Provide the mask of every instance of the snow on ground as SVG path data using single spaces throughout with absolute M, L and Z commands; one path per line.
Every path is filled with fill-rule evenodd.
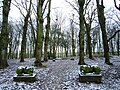
M 57 60 L 54 62 L 51 60 L 47 62 L 44 63 L 47 64 L 47 68 L 38 68 L 34 67 L 34 72 L 37 73 L 37 81 L 33 83 L 23 82 L 14 82 L 13 79 L 14 74 L 15 76 L 15 71 L 18 66 L 32 66 L 34 63 L 34 59 L 25 59 L 25 62 L 20 64 L 19 59 L 12 60 L 8 60 L 9 64 L 9 67 L 5 69 L 1 69 L 0 72 L 0 90 L 120 90 L 120 57 L 116 56 L 113 57 L 111 57 L 111 62 L 115 65 L 111 66 L 107 65 L 104 63 L 104 59 L 103 57 L 97 58 L 96 56 L 95 60 L 91 60 L 87 58 L 85 58 L 85 62 L 90 65 L 97 64 L 102 70 L 102 75 L 103 75 L 102 79 L 102 83 L 98 84 L 92 83 L 80 83 L 78 77 L 79 77 L 78 72 L 80 66 L 78 64 L 78 58 L 73 58 L 76 60 L 71 60 L 68 58 L 67 60 L 67 58 L 63 60 Z

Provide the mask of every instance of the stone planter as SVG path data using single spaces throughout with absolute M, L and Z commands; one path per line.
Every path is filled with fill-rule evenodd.
M 83 83 L 86 82 L 90 82 L 101 83 L 102 76 L 100 72 L 102 70 L 96 65 L 82 65 L 80 66 L 79 77 L 79 81 Z
M 90 82 L 101 83 L 102 75 L 100 74 L 86 74 L 86 75 L 79 73 L 79 81 L 83 83 Z
M 18 82 L 22 81 L 27 82 L 32 82 L 36 81 L 36 74 L 32 71 L 34 70 L 33 67 L 28 67 L 20 66 L 16 69 L 16 73 L 13 78 L 14 81 Z
M 13 80 L 16 82 L 22 82 L 20 81 L 29 82 L 33 82 L 37 80 L 36 78 L 36 74 L 34 74 L 31 76 L 27 74 L 25 74 L 21 76 L 19 76 L 16 74 L 15 76 L 14 74 Z

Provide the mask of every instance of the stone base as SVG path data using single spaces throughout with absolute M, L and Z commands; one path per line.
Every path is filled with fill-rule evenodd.
M 101 74 L 95 75 L 84 75 L 80 73 L 79 74 L 79 81 L 83 83 L 90 82 L 101 83 L 102 75 Z
M 22 82 L 20 81 L 29 82 L 34 82 L 38 79 L 36 79 L 36 74 L 33 74 L 33 76 L 26 75 L 22 76 L 17 76 L 16 74 L 13 78 L 14 81 L 17 82 Z

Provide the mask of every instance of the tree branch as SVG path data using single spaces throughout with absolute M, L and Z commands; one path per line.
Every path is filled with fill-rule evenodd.
M 47 1 L 43 10 L 42 15 L 44 14 L 46 8 L 49 1 L 50 0 L 47 0 Z
M 116 0 L 114 0 L 115 7 L 120 11 L 120 7 L 117 7 Z
M 120 32 L 120 30 L 118 30 L 112 35 L 114 36 L 112 36 L 107 40 L 108 42 L 113 38 L 117 35 L 116 34 Z
M 74 5 L 69 2 L 70 1 L 65 0 L 66 2 L 70 4 L 71 7 L 72 5 L 73 9 L 75 9 L 79 14 L 79 11 Z
M 22 11 L 19 4 L 18 4 L 16 1 L 17 5 L 13 3 L 12 4 L 19 9 L 19 10 L 23 17 L 25 17 L 25 16 Z

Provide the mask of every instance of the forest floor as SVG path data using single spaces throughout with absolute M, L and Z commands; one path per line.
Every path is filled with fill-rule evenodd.
M 80 83 L 78 78 L 79 78 L 78 72 L 80 67 L 78 64 L 78 57 L 74 57 L 74 60 L 70 60 L 70 58 L 63 59 L 61 60 L 57 60 L 54 62 L 51 60 L 47 61 L 49 62 L 44 62 L 44 64 L 47 64 L 47 68 L 38 68 L 34 67 L 34 72 L 37 73 L 37 81 L 33 82 L 35 83 L 21 82 L 14 82 L 13 79 L 14 74 L 15 76 L 15 71 L 18 66 L 32 66 L 34 63 L 34 58 L 29 59 L 25 59 L 25 62 L 21 63 L 19 61 L 21 60 L 17 59 L 8 60 L 10 66 L 5 69 L 1 69 L 0 72 L 0 90 L 120 90 L 120 56 L 114 56 L 110 58 L 110 61 L 115 65 L 111 66 L 107 65 L 104 63 L 104 58 L 102 57 L 96 57 L 95 60 L 91 60 L 86 57 L 85 60 L 85 61 L 87 64 L 92 65 L 97 64 L 102 70 L 102 83 L 98 84 L 92 83 Z

